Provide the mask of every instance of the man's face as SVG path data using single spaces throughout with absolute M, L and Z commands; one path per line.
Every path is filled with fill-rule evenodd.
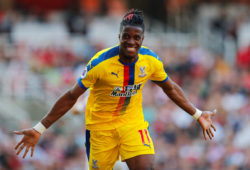
M 123 26 L 123 27 L 119 35 L 120 45 L 120 52 L 122 56 L 123 54 L 125 58 L 126 57 L 132 58 L 137 57 L 138 54 L 144 38 L 143 30 L 141 27 L 135 26 Z

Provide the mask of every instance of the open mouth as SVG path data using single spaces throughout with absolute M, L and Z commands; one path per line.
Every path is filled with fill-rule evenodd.
M 135 53 L 136 52 L 136 48 L 134 47 L 128 47 L 127 46 L 126 51 L 130 53 Z

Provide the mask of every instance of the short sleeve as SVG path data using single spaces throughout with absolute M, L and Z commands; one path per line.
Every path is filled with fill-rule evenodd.
M 86 90 L 87 89 L 93 85 L 94 85 L 98 77 L 98 74 L 97 69 L 93 68 L 95 69 L 91 69 L 91 67 L 90 62 L 84 69 L 82 75 L 78 78 L 78 82 L 79 86 Z
M 98 79 L 102 77 L 104 73 L 103 71 L 100 71 L 102 67 L 100 66 L 102 62 L 111 58 L 119 54 L 119 46 L 115 46 L 115 47 L 108 48 L 100 51 L 94 55 L 87 65 L 82 74 L 78 80 L 78 84 L 84 89 L 86 89 L 94 85 Z
M 158 82 L 162 83 L 168 80 L 168 76 L 164 69 L 164 66 L 161 60 L 158 57 L 154 59 L 152 63 L 153 72 L 150 77 L 150 81 L 151 80 L 154 82 Z

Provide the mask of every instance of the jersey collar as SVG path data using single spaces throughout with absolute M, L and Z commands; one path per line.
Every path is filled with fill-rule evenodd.
M 124 63 L 119 57 L 119 62 L 124 65 L 131 66 L 129 65 L 134 65 L 138 60 L 139 59 L 139 55 L 138 55 L 135 61 L 131 63 Z

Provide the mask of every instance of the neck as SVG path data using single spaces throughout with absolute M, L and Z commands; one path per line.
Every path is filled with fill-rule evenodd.
M 128 63 L 126 64 L 132 63 L 136 60 L 138 56 L 132 57 L 128 57 L 121 55 L 120 56 L 120 60 L 124 63 Z
M 125 56 L 120 50 L 119 55 L 119 59 L 124 63 L 128 63 L 126 64 L 133 63 L 135 60 L 136 62 L 136 60 L 138 57 L 138 55 L 137 55 L 133 57 L 129 56 Z

